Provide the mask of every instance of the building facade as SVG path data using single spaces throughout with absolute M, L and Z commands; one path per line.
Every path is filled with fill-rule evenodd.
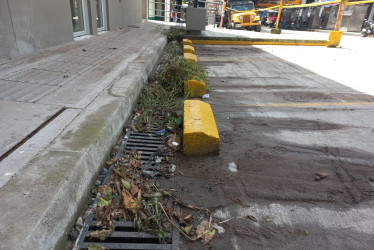
M 0 59 L 11 58 L 22 55 L 33 53 L 39 50 L 73 41 L 74 37 L 85 35 L 96 35 L 100 32 L 106 30 L 114 30 L 138 23 L 142 21 L 142 1 L 138 0 L 0 0 Z

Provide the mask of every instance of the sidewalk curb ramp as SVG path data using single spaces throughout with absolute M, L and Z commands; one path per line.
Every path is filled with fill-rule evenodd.
M 285 45 L 308 46 L 326 46 L 328 42 L 327 40 L 310 40 L 288 39 L 267 39 L 255 38 L 233 37 L 214 37 L 192 36 L 187 36 L 187 38 L 191 40 L 193 44 L 212 45 Z
M 0 189 L 0 235 L 1 249 L 63 249 L 68 233 L 78 212 L 86 205 L 85 201 L 89 196 L 91 186 L 95 176 L 104 165 L 111 149 L 114 145 L 122 131 L 124 125 L 131 115 L 138 98 L 151 72 L 156 65 L 161 54 L 166 44 L 166 37 L 155 33 L 155 39 L 149 42 L 124 71 L 120 72 L 110 89 L 105 89 L 78 115 L 52 143 L 27 164 L 26 168 Z
M 183 135 L 183 153 L 188 156 L 192 156 L 208 154 L 219 154 L 220 148 L 220 140 L 218 131 L 212 110 L 210 104 L 197 100 L 187 100 L 184 102 Z

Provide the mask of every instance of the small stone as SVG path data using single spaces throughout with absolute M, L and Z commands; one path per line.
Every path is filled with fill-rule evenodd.
M 100 175 L 106 175 L 108 173 L 108 169 L 104 168 L 102 170 L 101 168 Z
M 83 226 L 83 221 L 82 217 L 79 217 L 76 222 L 76 225 L 79 226 Z
M 96 180 L 94 184 L 96 185 L 94 186 L 98 186 L 101 185 L 101 181 L 100 180 Z

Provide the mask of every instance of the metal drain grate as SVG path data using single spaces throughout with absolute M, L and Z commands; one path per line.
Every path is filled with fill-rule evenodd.
M 150 233 L 136 231 L 133 222 L 122 222 L 116 221 L 114 224 L 115 228 L 113 233 L 103 241 L 98 241 L 87 236 L 89 231 L 94 230 L 100 230 L 101 228 L 97 221 L 94 221 L 94 209 L 97 205 L 98 199 L 96 198 L 87 217 L 76 243 L 74 249 L 88 249 L 88 246 L 98 244 L 106 248 L 111 249 L 164 249 L 175 250 L 179 249 L 179 232 L 174 227 L 170 237 L 172 239 L 170 244 L 161 244 L 157 236 Z M 147 133 L 131 133 L 131 130 L 129 129 L 122 141 L 118 151 L 115 157 L 115 160 L 119 158 L 122 152 L 128 153 L 132 150 L 136 149 L 138 152 L 141 151 L 141 158 L 144 169 L 149 169 L 155 164 L 154 160 L 154 156 L 159 156 L 163 162 L 170 153 L 164 141 L 160 136 L 155 133 L 159 129 L 153 128 Z M 104 185 L 110 178 L 110 171 L 109 171 L 103 182 Z M 174 210 L 180 211 L 180 209 L 177 205 Z M 179 225 L 179 223 L 174 219 L 175 224 Z
M 179 249 L 178 243 L 179 239 L 179 233 L 177 230 L 173 230 L 173 232 L 171 236 L 172 240 L 172 244 L 160 244 L 158 239 L 156 235 L 149 233 L 143 232 L 139 232 L 134 230 L 134 226 L 132 222 L 115 222 L 115 231 L 108 237 L 103 241 L 99 241 L 85 237 L 83 241 L 78 244 L 79 249 L 87 249 L 91 245 L 99 244 L 104 247 L 110 249 L 143 249 L 141 250 L 150 249 L 175 250 Z M 98 230 L 101 228 L 98 226 L 90 226 L 88 230 Z M 96 221 L 92 221 L 92 225 L 95 225 Z

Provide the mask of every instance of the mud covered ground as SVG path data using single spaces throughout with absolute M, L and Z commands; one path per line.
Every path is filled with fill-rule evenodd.
M 223 234 L 216 234 L 213 240 L 205 247 L 199 242 L 183 242 L 180 249 L 256 249 L 260 248 L 293 249 L 373 249 L 374 245 L 374 97 L 356 91 L 300 66 L 253 46 L 201 46 L 195 47 L 200 67 L 206 69 L 210 86 L 210 99 L 205 99 L 212 105 L 221 140 L 221 151 L 220 156 L 189 157 L 179 154 L 176 160 L 177 170 L 175 180 L 160 181 L 162 186 L 172 190 L 185 201 L 210 208 L 214 213 L 216 221 L 230 220 L 222 225 L 227 231 Z M 315 181 L 315 173 L 327 173 L 328 177 Z M 237 172 L 229 169 L 229 163 L 236 163 Z M 249 219 L 247 215 L 252 215 L 257 221 Z

